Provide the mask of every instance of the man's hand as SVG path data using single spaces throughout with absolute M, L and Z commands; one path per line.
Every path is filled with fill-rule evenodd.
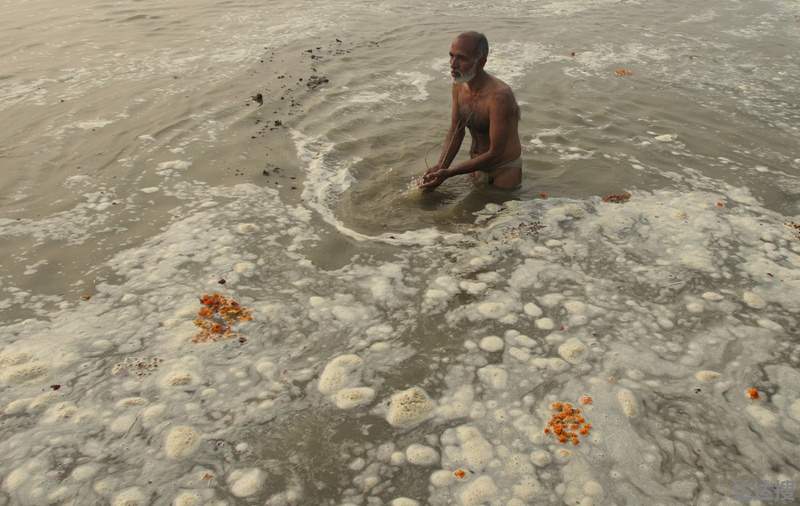
M 424 177 L 430 174 L 438 171 L 441 170 L 441 165 L 437 163 L 433 166 L 427 169 L 423 176 Z
M 440 169 L 435 171 L 431 172 L 430 171 L 425 174 L 419 187 L 423 189 L 431 190 L 437 187 L 445 181 L 450 175 L 447 169 Z

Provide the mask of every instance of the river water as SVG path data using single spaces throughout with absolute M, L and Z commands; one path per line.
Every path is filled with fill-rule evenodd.
M 0 326 L 0 505 L 91 504 L 446 505 L 596 504 L 713 505 L 794 503 L 800 457 L 800 152 L 797 141 L 800 122 L 800 5 L 794 1 L 523 0 L 426 2 L 80 1 L 0 0 Z M 515 194 L 489 192 L 456 177 L 428 195 L 415 190 L 412 179 L 436 160 L 449 118 L 448 45 L 457 32 L 483 30 L 491 41 L 487 69 L 511 85 L 520 104 L 525 182 Z M 240 302 L 251 314 L 218 340 L 197 343 L 200 297 L 217 292 Z M 575 434 L 562 443 L 554 433 L 564 402 L 582 410 L 564 429 Z M 623 203 L 604 202 L 602 196 L 627 193 Z

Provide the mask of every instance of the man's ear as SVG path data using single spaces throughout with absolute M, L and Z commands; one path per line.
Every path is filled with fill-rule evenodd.
M 479 68 L 483 69 L 487 61 L 487 57 L 485 56 L 483 56 L 478 60 L 478 64 Z

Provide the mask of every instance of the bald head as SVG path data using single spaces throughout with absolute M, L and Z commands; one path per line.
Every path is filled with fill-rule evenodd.
M 488 40 L 484 34 L 476 31 L 468 31 L 462 33 L 457 36 L 457 40 L 462 40 L 471 44 L 475 57 L 480 59 L 488 57 L 489 47 Z

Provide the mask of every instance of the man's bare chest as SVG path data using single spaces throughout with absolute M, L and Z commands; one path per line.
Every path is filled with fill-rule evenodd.
M 460 119 L 470 130 L 484 132 L 489 132 L 489 112 L 488 101 L 462 95 L 459 99 L 459 115 Z

